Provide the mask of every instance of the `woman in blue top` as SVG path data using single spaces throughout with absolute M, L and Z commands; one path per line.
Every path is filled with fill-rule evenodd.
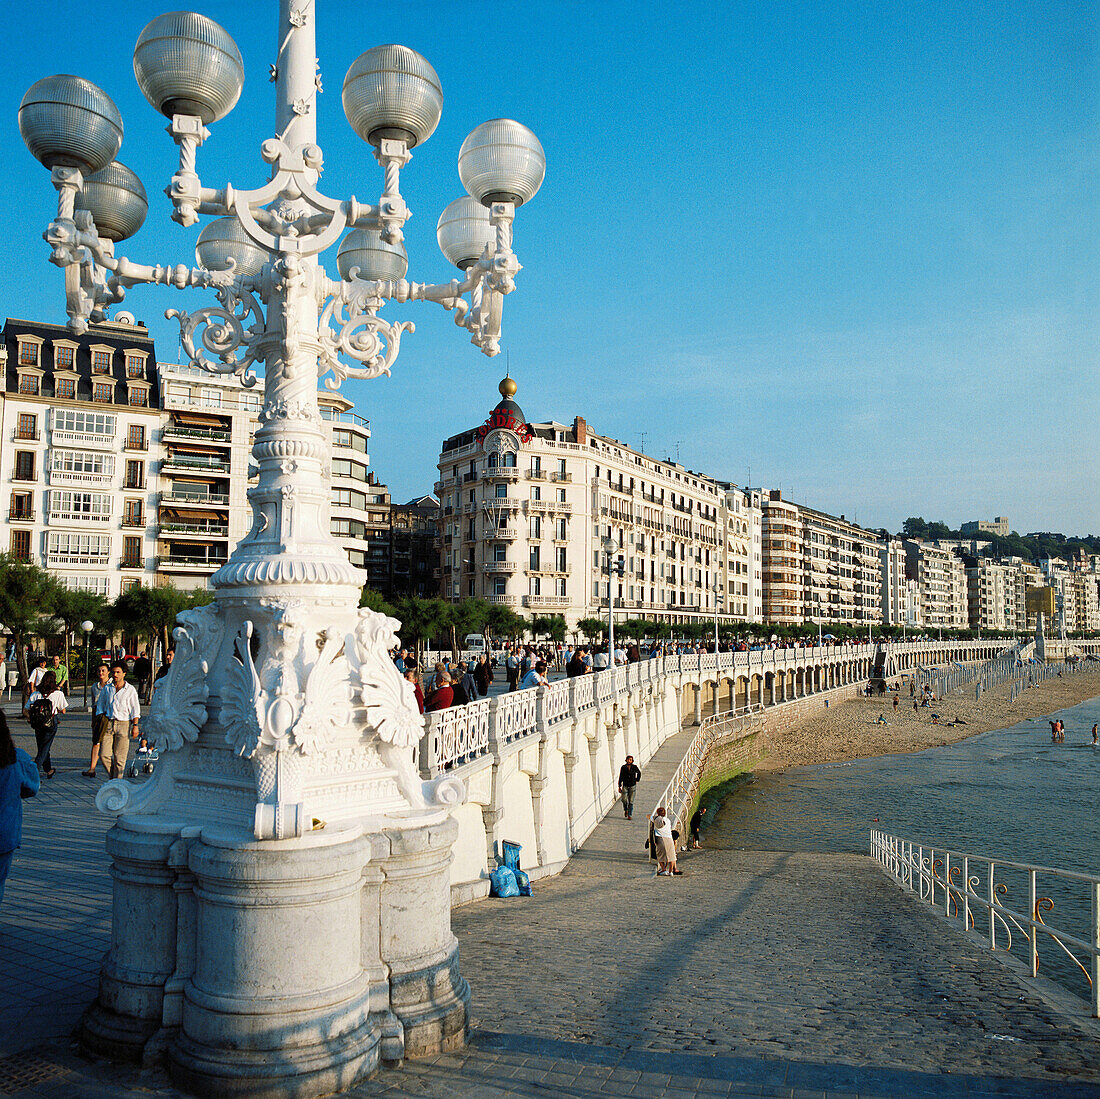
M 36 765 L 28 754 L 14 745 L 4 712 L 0 710 L 0 902 L 2 902 L 5 882 L 9 872 L 14 852 L 21 845 L 22 831 L 22 799 L 34 796 L 38 792 L 40 781 Z

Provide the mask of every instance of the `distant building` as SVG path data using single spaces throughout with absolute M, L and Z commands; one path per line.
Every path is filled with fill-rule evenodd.
M 907 578 L 917 582 L 920 595 L 920 625 L 927 629 L 955 629 L 966 628 L 968 624 L 967 581 L 963 560 L 952 552 L 922 541 L 908 539 L 904 542 Z
M 390 574 L 385 593 L 388 597 L 412 596 L 422 598 L 438 595 L 442 575 L 439 557 L 440 546 L 438 529 L 440 514 L 439 502 L 434 496 L 424 495 L 401 505 L 390 504 Z
M 993 534 L 1002 537 L 1007 537 L 1011 532 L 1009 521 L 1007 517 L 999 516 L 990 521 L 986 520 L 977 520 L 963 523 L 960 528 L 960 533 L 965 536 L 973 537 L 983 533 Z

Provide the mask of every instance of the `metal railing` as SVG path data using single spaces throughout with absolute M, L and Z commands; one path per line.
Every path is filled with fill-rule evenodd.
M 751 729 L 751 716 L 764 712 L 762 707 L 750 704 L 739 709 L 709 716 L 704 719 L 671 779 L 650 813 L 651 818 L 658 807 L 664 807 L 673 827 L 684 833 L 687 816 L 697 791 L 700 769 L 713 745 L 754 736 L 756 731 Z M 741 736 L 730 736 L 738 732 Z
M 1039 942 L 1044 938 L 1056 946 L 1083 976 L 1089 988 L 1088 1004 L 1091 1015 L 1100 1019 L 1100 876 L 954 851 L 941 847 L 925 846 L 876 830 L 871 831 L 871 854 L 899 884 L 911 890 L 915 898 L 939 910 L 946 918 L 958 921 L 963 929 L 975 933 L 994 951 L 1012 952 L 1014 943 L 1026 946 L 1026 964 L 1032 978 L 1039 973 Z M 1070 889 L 1071 901 L 1066 906 L 1070 913 L 1077 908 L 1085 925 L 1081 930 L 1057 927 L 1043 919 L 1056 907 L 1054 899 L 1040 891 L 1053 892 L 1052 884 Z M 1013 878 L 1026 892 L 1025 910 L 1009 894 Z

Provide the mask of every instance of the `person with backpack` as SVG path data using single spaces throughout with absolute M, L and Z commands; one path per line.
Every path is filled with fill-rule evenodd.
M 51 780 L 55 773 L 50 756 L 50 750 L 57 733 L 60 717 L 67 708 L 66 696 L 59 690 L 54 672 L 48 670 L 41 678 L 36 689 L 30 695 L 24 707 L 24 714 L 29 722 L 36 739 L 37 753 L 34 761 L 40 773 Z
M 34 796 L 40 788 L 40 779 L 33 762 L 28 754 L 15 746 L 4 713 L 0 710 L 0 903 L 3 898 L 4 888 L 15 850 L 21 845 L 22 831 L 22 800 Z

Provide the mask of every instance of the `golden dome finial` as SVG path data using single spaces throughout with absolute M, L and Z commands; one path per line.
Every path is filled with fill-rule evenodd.
M 507 375 L 500 383 L 498 389 L 503 398 L 511 398 L 515 396 L 518 387 L 515 381 L 509 375 Z

